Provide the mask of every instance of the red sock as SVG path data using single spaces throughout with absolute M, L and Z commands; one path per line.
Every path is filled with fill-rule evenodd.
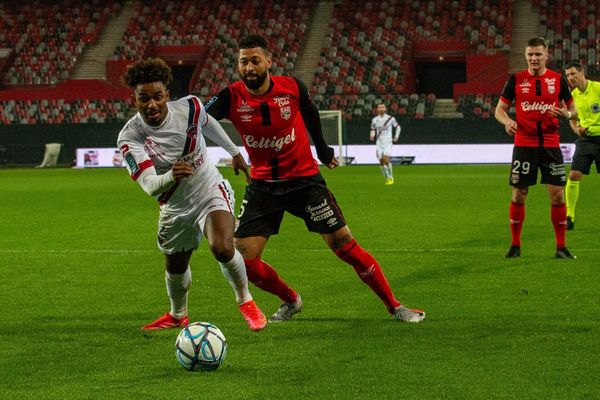
M 353 240 L 346 244 L 341 248 L 335 251 L 335 254 L 341 259 L 352 266 L 362 281 L 368 285 L 382 300 L 391 314 L 400 304 L 394 296 L 387 280 L 381 268 L 375 259 L 367 252 L 353 239 Z
M 509 212 L 509 217 L 510 225 L 512 240 L 512 246 L 521 246 L 521 233 L 523 222 L 525 218 L 525 204 L 517 204 L 511 201 Z
M 554 227 L 557 248 L 561 248 L 566 246 L 566 208 L 565 203 L 557 206 L 553 205 L 551 208 L 551 220 Z
M 255 285 L 265 291 L 273 294 L 279 297 L 283 301 L 287 303 L 294 303 L 297 299 L 297 293 L 292 289 L 280 278 L 275 270 L 268 264 L 258 257 L 251 260 L 244 260 L 246 267 L 248 279 Z

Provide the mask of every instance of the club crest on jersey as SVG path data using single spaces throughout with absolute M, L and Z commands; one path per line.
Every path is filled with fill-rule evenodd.
M 556 90 L 556 78 L 545 78 L 545 82 L 548 88 L 548 92 L 551 94 L 554 94 Z
M 511 174 L 511 183 L 514 184 L 518 183 L 519 181 L 519 174 L 515 173 Z
M 291 107 L 289 106 L 285 106 L 287 107 L 281 107 L 280 110 L 281 117 L 286 120 L 288 120 L 291 116 Z

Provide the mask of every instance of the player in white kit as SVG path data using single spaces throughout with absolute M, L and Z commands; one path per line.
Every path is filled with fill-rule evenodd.
M 241 169 L 248 177 L 248 167 L 237 147 L 228 137 L 218 122 L 208 115 L 199 99 L 193 95 L 174 101 L 169 101 L 168 83 L 172 80 L 171 68 L 162 60 L 149 58 L 130 66 L 123 77 L 123 82 L 133 90 L 138 113 L 127 122 L 118 137 L 118 146 L 123 155 L 126 166 L 133 180 L 138 182 L 144 191 L 157 199 L 160 205 L 160 214 L 158 224 L 158 248 L 165 254 L 166 262 L 165 282 L 172 309 L 149 324 L 142 327 L 143 331 L 185 326 L 189 323 L 188 312 L 188 293 L 192 278 L 188 263 L 192 253 L 198 246 L 204 235 L 224 275 L 234 290 L 239 308 L 250 328 L 255 331 L 263 329 L 268 321 L 256 305 L 249 291 L 244 260 L 233 244 L 234 218 L 234 192 L 208 157 L 203 134 L 225 149 L 233 158 L 233 168 L 237 175 Z
M 393 185 L 394 179 L 392 165 L 389 158 L 391 155 L 393 142 L 397 142 L 400 134 L 401 128 L 394 117 L 387 114 L 387 109 L 385 104 L 378 104 L 377 109 L 378 115 L 372 119 L 370 135 L 370 140 L 376 142 L 376 155 L 380 163 L 380 168 L 383 175 L 386 179 L 385 185 Z M 392 130 L 394 130 L 394 135 L 392 138 Z

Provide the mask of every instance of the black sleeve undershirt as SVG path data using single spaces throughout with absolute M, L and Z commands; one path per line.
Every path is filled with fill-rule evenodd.
M 324 165 L 330 164 L 334 156 L 334 150 L 330 147 L 326 143 L 322 133 L 322 129 L 318 110 L 310 98 L 308 91 L 303 82 L 296 78 L 294 78 L 297 83 L 299 91 L 300 111 L 307 129 L 311 137 L 316 149 L 318 158 Z
M 228 87 L 226 87 L 218 94 L 210 99 L 205 106 L 207 113 L 217 120 L 220 120 L 229 116 L 230 105 L 231 99 L 231 95 L 230 91 Z

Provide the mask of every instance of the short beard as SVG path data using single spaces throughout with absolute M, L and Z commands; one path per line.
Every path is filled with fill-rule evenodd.
M 262 74 L 257 76 L 257 79 L 253 80 L 249 80 L 245 77 L 243 77 L 243 80 L 246 86 L 251 90 L 256 90 L 260 88 L 266 80 L 267 76 L 267 72 L 266 71 Z

